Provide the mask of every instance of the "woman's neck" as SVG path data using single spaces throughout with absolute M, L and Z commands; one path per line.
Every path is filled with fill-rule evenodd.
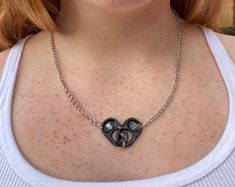
M 153 0 L 144 6 L 133 10 L 123 12 L 119 11 L 113 11 L 94 5 L 88 1 L 78 0 L 71 0 L 69 1 L 61 0 L 61 15 L 57 21 L 58 27 L 58 35 L 76 48 L 80 43 L 87 47 L 91 51 L 99 53 L 99 54 L 105 51 L 107 56 L 109 50 L 112 51 L 114 50 L 119 52 L 124 51 L 131 54 L 135 50 L 141 51 L 152 52 L 162 54 L 163 51 L 170 51 L 171 48 L 176 48 L 177 36 L 177 29 L 176 20 L 170 6 L 170 2 L 165 0 L 159 0 L 157 1 Z

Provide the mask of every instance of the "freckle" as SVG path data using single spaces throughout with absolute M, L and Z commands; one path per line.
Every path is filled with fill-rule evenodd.
M 56 149 L 59 149 L 60 147 L 61 146 L 56 146 Z
M 80 119 L 82 122 L 86 120 L 86 118 L 82 117 Z
M 193 135 L 193 137 L 196 137 L 197 136 L 194 132 Z
M 53 96 L 58 97 L 59 97 L 59 94 L 56 94 Z
M 54 136 L 54 138 L 58 139 L 60 137 L 58 136 L 56 131 L 53 131 L 52 133 Z
M 185 100 L 181 100 L 181 102 L 184 106 L 185 103 Z
M 215 136 L 216 135 L 211 135 L 211 138 L 214 138 Z
M 208 116 L 206 116 L 206 119 L 210 119 L 210 117 Z
M 187 121 L 183 121 L 183 124 L 187 125 L 188 124 Z
M 55 122 L 58 123 L 59 123 L 60 120 L 58 119 L 57 118 Z
M 162 145 L 160 144 L 162 143 L 158 142 L 158 146 Z
M 131 87 L 132 92 L 135 88 L 133 87 Z
M 74 138 L 76 135 L 76 133 L 73 133 Z
M 218 115 L 220 115 L 220 113 L 218 112 L 215 113 Z
M 103 112 L 100 112 L 99 115 L 102 116 L 103 116 Z
M 179 130 L 179 134 L 182 134 L 184 132 L 180 131 Z
M 119 81 L 119 83 L 117 84 L 122 85 L 123 83 L 123 81 Z
M 51 113 L 54 114 L 55 114 L 55 113 L 54 109 L 51 109 Z
M 101 143 L 96 144 L 99 146 L 101 146 Z
M 68 137 L 65 135 L 63 138 L 63 144 L 64 144 L 68 141 Z
M 153 76 L 152 79 L 153 80 L 157 79 L 157 76 Z
M 60 160 L 56 158 L 55 157 L 55 163 L 56 161 L 59 165 Z
M 162 134 L 164 137 L 166 135 L 166 131 L 165 130 Z
M 68 127 L 69 127 L 68 123 L 64 122 L 63 125 L 63 126 Z
M 89 166 L 89 163 L 87 162 L 86 161 L 85 166 Z
M 204 142 L 204 140 L 202 139 L 199 141 Z
M 119 102 L 120 107 L 122 104 L 123 106 L 123 102 Z
M 145 168 L 145 172 L 148 172 L 148 168 Z

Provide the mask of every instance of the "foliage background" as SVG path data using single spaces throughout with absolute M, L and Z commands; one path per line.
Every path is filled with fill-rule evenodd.
M 235 0 L 223 0 L 223 4 L 221 12 L 219 18 L 218 22 L 218 26 L 220 27 L 221 32 L 225 33 L 226 34 L 234 35 L 235 37 Z

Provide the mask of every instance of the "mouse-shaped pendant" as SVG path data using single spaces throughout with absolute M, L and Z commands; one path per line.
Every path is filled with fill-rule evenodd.
M 106 138 L 114 145 L 120 147 L 127 147 L 131 145 L 137 139 L 140 134 L 142 130 L 142 125 L 139 120 L 136 119 L 132 117 L 130 118 L 128 118 L 121 126 L 120 123 L 114 118 L 109 118 L 104 121 L 101 126 L 102 131 Z

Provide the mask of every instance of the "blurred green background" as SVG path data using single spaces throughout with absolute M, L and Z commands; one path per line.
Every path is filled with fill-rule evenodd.
M 235 0 L 223 0 L 223 4 L 221 14 L 218 21 L 218 25 L 220 28 L 221 32 L 226 33 L 224 34 L 234 35 L 235 37 Z

